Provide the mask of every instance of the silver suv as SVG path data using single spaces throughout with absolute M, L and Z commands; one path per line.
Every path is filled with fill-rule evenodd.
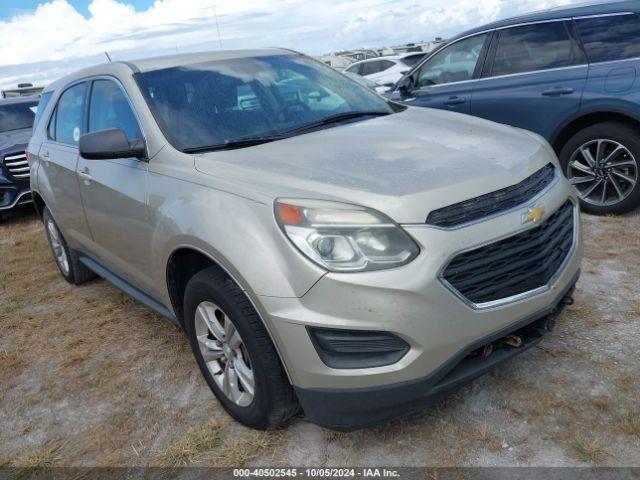
M 28 147 L 34 201 L 42 216 L 55 260 L 65 280 L 77 284 L 100 275 L 185 330 L 204 377 L 224 408 L 243 424 L 262 429 L 278 425 L 301 409 L 311 421 L 336 429 L 353 429 L 417 411 L 539 341 L 570 297 L 579 273 L 581 246 L 577 200 L 548 144 L 536 134 L 460 114 L 401 106 L 388 101 L 332 69 L 305 56 L 284 49 L 186 55 L 97 66 L 59 80 L 44 91 L 44 112 Z

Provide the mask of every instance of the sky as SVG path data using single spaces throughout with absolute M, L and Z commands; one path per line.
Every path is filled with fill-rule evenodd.
M 12 87 L 21 82 L 43 85 L 75 70 L 106 61 L 104 52 L 108 51 L 113 60 L 126 60 L 170 54 L 222 49 L 273 47 L 285 47 L 315 55 L 331 51 L 361 47 L 390 45 L 432 39 L 438 36 L 446 38 L 466 29 L 504 17 L 576 2 L 576 0 L 48 0 L 0 0 L 0 88 Z

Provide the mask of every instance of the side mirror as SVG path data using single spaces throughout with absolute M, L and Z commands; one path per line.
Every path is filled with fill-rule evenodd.
M 85 134 L 80 138 L 79 147 L 79 152 L 82 157 L 88 160 L 100 160 L 124 158 L 144 158 L 146 154 L 145 146 L 143 140 L 138 140 L 131 142 L 127 140 L 124 131 L 119 129 L 109 129 Z
M 398 81 L 396 89 L 402 94 L 400 95 L 406 96 L 410 94 L 413 89 L 415 82 L 413 75 L 406 75 Z

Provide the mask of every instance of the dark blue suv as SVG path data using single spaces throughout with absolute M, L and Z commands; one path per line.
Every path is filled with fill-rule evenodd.
M 19 205 L 31 202 L 29 167 L 25 151 L 30 138 L 39 98 L 31 95 L 31 97 L 18 97 L 6 99 L 0 99 L 0 218 L 5 211 Z
M 501 21 L 468 31 L 454 38 L 407 74 L 387 96 L 408 105 L 445 109 L 481 117 L 533 131 L 545 137 L 557 152 L 565 173 L 578 191 L 584 211 L 596 214 L 627 212 L 640 204 L 639 167 L 640 163 L 640 0 L 549 10 Z

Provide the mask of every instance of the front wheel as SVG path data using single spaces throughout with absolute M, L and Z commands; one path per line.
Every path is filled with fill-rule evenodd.
M 590 126 L 579 132 L 570 139 L 560 153 L 560 160 L 565 173 L 569 180 L 576 189 L 581 201 L 581 207 L 585 212 L 598 215 L 625 213 L 640 205 L 639 169 L 640 165 L 640 143 L 638 130 L 626 124 L 613 122 L 608 122 Z
M 259 429 L 267 429 L 279 425 L 297 412 L 298 406 L 293 389 L 289 383 L 274 346 L 259 316 L 243 291 L 220 269 L 212 267 L 197 273 L 187 284 L 185 295 L 185 327 L 192 350 L 199 366 L 209 386 L 227 412 L 237 420 L 247 426 Z

